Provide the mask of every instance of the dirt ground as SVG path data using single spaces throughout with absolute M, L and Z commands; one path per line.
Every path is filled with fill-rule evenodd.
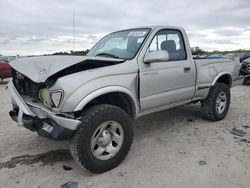
M 188 105 L 142 117 L 136 121 L 135 128 L 134 142 L 130 152 L 125 160 L 116 168 L 108 172 L 101 174 L 91 174 L 84 171 L 79 168 L 72 159 L 68 151 L 68 142 L 54 141 L 39 137 L 37 134 L 16 126 L 14 122 L 9 118 L 8 113 L 11 108 L 8 92 L 5 89 L 7 82 L 0 82 L 0 188 L 11 188 L 15 187 L 22 188 L 53 188 L 60 187 L 65 183 L 70 181 L 77 182 L 78 187 L 117 188 L 145 187 L 154 188 L 152 187 L 204 188 L 246 188 L 250 187 L 250 92 L 250 86 L 238 86 L 232 89 L 232 98 L 231 107 L 226 118 L 219 122 L 211 122 L 201 118 L 200 104 L 192 105 Z M 238 128 L 247 133 L 243 137 L 234 135 L 230 132 L 234 127 Z

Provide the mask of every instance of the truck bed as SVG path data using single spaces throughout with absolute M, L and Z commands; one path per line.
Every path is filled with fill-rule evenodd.
M 204 95 L 207 95 L 212 82 L 217 76 L 226 72 L 231 72 L 232 80 L 232 85 L 236 85 L 235 84 L 236 81 L 241 79 L 240 74 L 239 76 L 240 63 L 239 59 L 216 58 L 213 59 L 203 58 L 205 59 L 194 59 L 196 67 L 196 78 L 197 76 L 196 83 L 196 91 L 195 98 L 204 98 Z

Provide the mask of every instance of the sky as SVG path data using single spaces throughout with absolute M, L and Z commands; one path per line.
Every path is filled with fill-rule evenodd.
M 62 51 L 69 51 L 73 50 L 73 11 L 75 15 L 75 50 L 83 50 L 91 48 L 100 38 L 109 33 L 118 30 L 133 27 L 152 25 L 168 25 L 179 26 L 185 28 L 188 34 L 191 46 L 198 46 L 205 50 L 223 50 L 250 49 L 250 0 L 175 0 L 173 1 L 167 0 L 87 0 L 17 0 L 13 1 L 9 0 L 0 0 L 0 54 L 7 55 L 32 55 L 47 54 Z

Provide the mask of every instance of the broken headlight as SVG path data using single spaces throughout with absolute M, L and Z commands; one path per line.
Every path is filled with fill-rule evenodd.
M 63 92 L 61 91 L 49 91 L 49 89 L 45 88 L 44 88 L 39 91 L 39 99 L 45 104 L 51 107 L 56 106 L 54 107 L 58 107 L 61 101 L 63 94 Z
M 53 104 L 52 100 L 50 96 L 50 91 L 46 88 L 44 88 L 40 90 L 39 93 L 39 98 L 41 101 L 42 102 L 47 105 L 49 106 L 53 106 Z

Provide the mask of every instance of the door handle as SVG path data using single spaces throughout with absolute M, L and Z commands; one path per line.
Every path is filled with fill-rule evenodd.
M 190 72 L 191 68 L 189 67 L 185 67 L 184 69 L 184 73 Z

